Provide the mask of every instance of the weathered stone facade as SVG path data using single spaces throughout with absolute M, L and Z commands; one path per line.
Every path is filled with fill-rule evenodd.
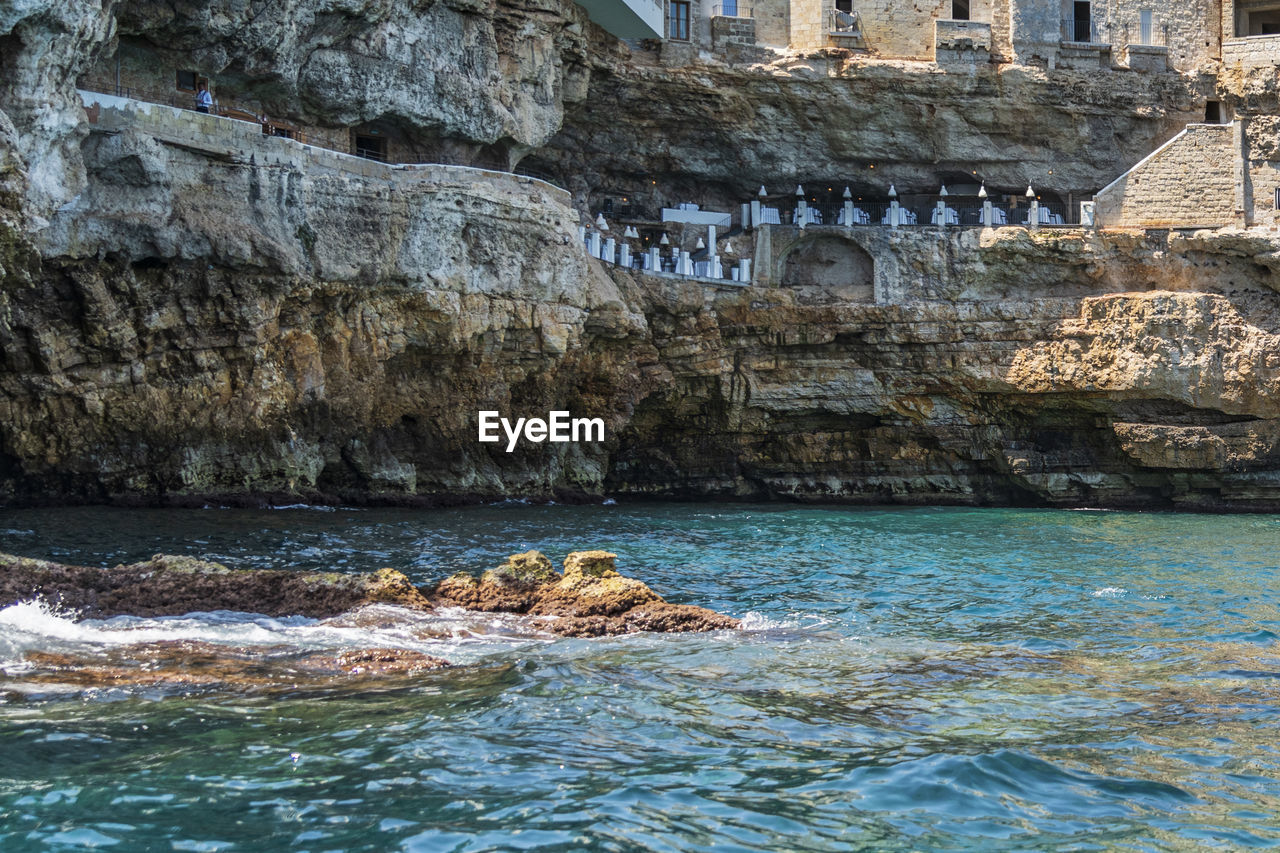
M 1230 125 L 1192 125 L 1095 196 L 1097 224 L 1101 227 L 1219 227 L 1243 223 L 1243 210 L 1237 194 L 1237 165 L 1241 149 L 1242 122 Z
M 1224 67 L 1249 69 L 1258 68 L 1273 68 L 1280 64 L 1280 36 L 1258 36 L 1254 37 L 1228 39 L 1223 42 L 1222 61 Z
M 4 42 L 0 104 L 0 500 L 202 500 L 206 497 L 424 501 L 522 495 L 741 496 L 903 502 L 1280 508 L 1280 408 L 1276 396 L 1278 239 L 1264 232 L 998 227 L 770 227 L 774 252 L 752 285 L 719 287 L 601 267 L 583 254 L 567 197 L 533 180 L 456 168 L 396 169 L 263 136 L 256 127 L 164 108 L 116 123 L 104 101 L 91 122 L 72 87 L 83 71 L 114 50 L 112 9 L 61 22 L 62 5 Z M 1201 116 L 1214 80 L 1187 74 L 1078 73 L 1044 59 L 949 68 L 829 50 L 789 55 L 761 67 L 733 68 L 690 41 L 681 57 L 604 38 L 567 3 L 450 1 L 425 8 L 370 2 L 311 29 L 319 5 L 296 0 L 247 12 L 237 3 L 193 3 L 193 22 L 167 17 L 167 3 L 130 3 L 123 34 L 156 47 L 172 69 L 189 54 L 218 73 L 220 91 L 239 83 L 267 110 L 322 129 L 391 120 L 424 140 L 525 153 L 567 178 L 579 210 L 604 186 L 645 184 L 654 199 L 743 202 L 758 188 L 825 187 L 919 195 L 983 179 L 993 197 L 1020 192 L 1030 179 L 1045 196 L 1084 198 Z M 1156 158 L 1157 186 L 1225 196 L 1239 150 L 1250 168 L 1229 183 L 1260 223 L 1277 175 L 1276 128 L 1260 120 L 1279 95 L 1273 74 L 1218 77 L 1216 84 L 1257 127 L 1226 155 L 1210 127 L 1205 146 Z M 562 408 L 607 418 L 607 440 L 587 447 L 527 446 L 509 454 L 475 442 L 475 410 L 492 407 L 527 416 Z M 1063 6 L 1043 3 L 1041 29 L 1005 2 L 990 9 L 992 59 L 1010 59 L 1018 32 L 1060 46 Z M 925 60 L 946 8 L 929 3 L 919 11 Z M 741 257 L 752 237 L 733 235 Z
M 1231 21 L 1230 0 L 1091 0 L 1087 16 L 1080 16 L 1075 0 L 971 0 L 966 3 L 944 0 L 904 3 L 893 0 L 855 0 L 849 5 L 860 22 L 856 39 L 832 33 L 833 0 L 761 0 L 752 6 L 738 3 L 737 14 L 757 19 L 757 43 L 781 51 L 809 52 L 826 48 L 853 48 L 875 58 L 936 61 L 943 65 L 973 63 L 977 50 L 982 61 L 1008 61 L 1051 68 L 1126 69 L 1143 72 L 1203 70 L 1224 58 L 1224 21 Z M 1280 46 L 1229 38 L 1230 52 L 1258 65 L 1265 56 L 1280 62 Z M 713 6 L 698 2 L 692 7 L 701 24 L 693 27 L 692 41 L 708 49 Z

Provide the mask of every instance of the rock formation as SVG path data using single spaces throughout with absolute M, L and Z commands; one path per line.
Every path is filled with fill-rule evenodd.
M 617 573 L 614 554 L 600 550 L 569 553 L 562 576 L 540 552 L 518 554 L 479 577 L 457 574 L 429 588 L 417 589 L 404 574 L 389 568 L 367 574 L 240 570 L 186 557 L 158 555 L 148 561 L 106 569 L 67 565 L 0 554 L 0 609 L 25 601 L 41 600 L 83 619 L 125 615 L 148 617 L 226 610 L 275 616 L 310 616 L 334 628 L 387 628 L 424 640 L 452 638 L 450 630 L 405 618 L 408 612 L 452 608 L 527 615 L 529 631 L 572 637 L 591 637 L 641 632 L 700 632 L 738 628 L 739 620 L 700 607 L 667 603 L 642 582 Z M 20 677 L 0 685 L 0 695 L 26 696 L 57 689 L 161 688 L 182 690 L 289 691 L 405 681 L 451 665 L 444 659 L 405 648 L 346 648 L 311 652 L 285 644 L 236 644 L 232 633 L 225 642 L 160 640 L 84 649 L 22 651 Z
M 949 173 L 1067 194 L 1094 190 L 1193 118 L 1215 84 L 1229 104 L 1267 106 L 1277 90 L 1266 75 L 1093 74 L 996 65 L 965 73 L 823 52 L 750 68 L 701 63 L 673 70 L 597 31 L 569 1 L 284 3 L 258 14 L 227 2 L 103 4 L 93 9 L 29 0 L 0 12 L 0 502 L 313 500 L 437 502 L 516 496 L 579 498 L 603 495 L 1266 509 L 1279 507 L 1270 376 L 1277 332 L 1276 241 L 1257 232 L 915 231 L 786 236 L 754 286 L 730 291 L 606 270 L 583 256 L 574 225 L 593 197 L 638 188 L 644 204 L 743 201 L 757 183 L 844 178 L 860 187 L 929 189 Z M 295 148 L 92 126 L 74 89 L 77 77 L 115 52 L 145 49 L 172 63 L 189 54 L 279 115 L 334 128 L 375 119 L 397 127 L 425 158 L 506 167 L 522 159 L 561 178 L 575 197 L 527 181 L 343 168 Z M 606 421 L 605 443 L 490 445 L 475 441 L 480 408 L 520 417 L 562 410 Z M 789 273 L 844 251 L 865 259 L 838 288 Z
M 417 610 L 451 606 L 480 611 L 528 614 L 553 633 L 568 636 L 595 636 L 643 631 L 705 631 L 737 627 L 738 620 L 699 607 L 667 603 L 641 581 L 619 575 L 614 565 L 616 555 L 601 550 L 569 553 L 563 575 L 555 572 L 546 556 L 534 551 L 510 557 L 502 566 L 484 573 L 480 579 L 464 574 L 450 576 L 430 589 L 419 590 L 401 573 L 388 567 L 370 575 L 266 570 L 232 570 L 220 564 L 177 556 L 157 555 L 148 561 L 106 569 L 67 565 L 0 554 L 0 607 L 37 598 L 75 612 L 80 617 L 104 618 L 120 615 L 151 617 L 204 611 L 227 610 L 279 616 L 335 617 L 372 604 L 387 604 Z
M 427 596 L 438 606 L 459 606 L 474 610 L 518 613 L 547 618 L 546 629 L 565 636 L 596 636 L 651 631 L 668 632 L 717 630 L 737 627 L 739 621 L 696 606 L 668 604 L 642 582 L 620 575 L 615 567 L 616 554 L 602 551 L 573 552 L 566 557 L 563 574 L 556 573 L 547 557 L 535 551 L 510 557 L 506 563 L 477 578 L 463 573 L 441 581 Z
M 330 617 L 370 604 L 383 603 L 424 610 L 430 605 L 404 575 L 390 568 L 366 575 L 262 570 L 233 570 L 216 563 L 179 556 L 157 555 L 148 561 L 106 569 L 61 564 L 0 554 L 0 607 L 37 597 L 78 613 L 81 617 L 106 618 L 123 614 L 148 617 L 184 614 L 197 611 L 232 610 L 275 616 L 301 615 L 316 618 Z

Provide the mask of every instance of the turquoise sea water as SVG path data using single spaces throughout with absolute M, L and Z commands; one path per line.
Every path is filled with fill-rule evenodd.
M 30 604 L 0 610 L 0 850 L 516 850 L 1131 850 L 1234 849 L 1280 845 L 1280 658 L 1277 654 L 1280 518 L 968 509 L 892 510 L 700 505 L 508 506 L 456 510 L 0 510 L 0 550 L 70 562 L 111 565 L 161 552 L 197 554 L 240 566 L 365 570 L 391 565 L 424 582 L 534 547 L 560 560 L 568 550 L 601 546 L 619 553 L 619 567 L 669 598 L 747 617 L 747 631 L 700 635 L 557 640 L 518 619 L 387 614 L 361 624 L 269 619 L 224 613 L 182 618 L 76 623 Z M 462 665 L 416 677 L 292 687 L 285 673 L 267 688 L 59 687 L 23 683 L 30 650 L 96 655 L 126 642 L 191 639 L 275 650 L 398 646 L 433 652 Z

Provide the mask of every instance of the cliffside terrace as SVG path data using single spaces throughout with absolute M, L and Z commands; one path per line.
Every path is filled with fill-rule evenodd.
M 825 203 L 804 194 L 802 186 L 788 205 L 779 204 L 788 198 L 770 198 L 761 187 L 761 195 L 732 212 L 704 210 L 692 202 L 663 210 L 661 222 L 622 217 L 611 227 L 602 210 L 590 226 L 579 226 L 579 237 L 590 257 L 643 274 L 689 278 L 717 285 L 744 285 L 753 283 L 753 268 L 771 270 L 796 247 L 811 241 L 807 235 L 834 236 L 859 230 L 910 231 L 921 233 L 958 228 L 1079 228 L 1066 220 L 1064 204 L 1040 200 L 1029 186 L 1025 196 L 1006 195 L 1006 201 L 993 201 L 983 185 L 972 198 L 953 199 L 944 185 L 932 202 L 923 194 L 913 194 L 901 202 L 892 186 L 888 199 L 880 202 L 856 197 L 846 188 L 842 203 Z M 1082 204 L 1087 226 L 1092 224 L 1092 202 Z
M 1246 205 L 1269 222 L 1254 193 L 1242 197 L 1232 174 L 1244 137 L 1244 124 L 1192 126 L 1075 210 L 1060 199 L 1040 197 L 1030 185 L 1021 195 L 1006 188 L 990 194 L 984 184 L 942 186 L 934 193 L 913 190 L 899 194 L 894 186 L 883 196 L 845 192 L 807 193 L 802 185 L 793 193 L 771 195 L 763 188 L 754 198 L 729 211 L 704 210 L 692 202 L 661 210 L 660 218 L 647 218 L 637 205 L 621 206 L 612 231 L 602 210 L 590 225 L 578 226 L 578 239 L 592 258 L 644 273 L 692 278 L 715 283 L 752 283 L 754 266 L 772 266 L 777 253 L 770 247 L 797 241 L 807 232 L 848 232 L 867 229 L 934 231 L 958 228 L 1212 228 L 1249 224 L 1242 211 Z M 92 131 L 110 135 L 127 129 L 147 134 L 162 142 L 235 162 L 282 165 L 315 172 L 327 171 L 400 183 L 445 180 L 491 184 L 505 192 L 536 196 L 569 214 L 575 205 L 571 193 L 541 179 L 507 172 L 441 164 L 393 164 L 300 142 L 250 121 L 83 91 L 81 95 Z M 1272 174 L 1271 165 L 1262 163 L 1258 174 Z M 777 238 L 760 236 L 778 230 Z
M 262 165 L 272 161 L 296 163 L 300 167 L 331 170 L 368 177 L 420 174 L 441 170 L 472 174 L 485 180 L 540 187 L 568 207 L 571 200 L 570 192 L 540 177 L 507 171 L 436 163 L 393 163 L 361 152 L 349 153 L 307 141 L 305 136 L 271 132 L 272 124 L 232 114 L 203 113 L 190 109 L 81 89 L 80 94 L 92 133 L 117 133 L 128 128 L 140 131 L 166 143 L 196 148 L 214 156 L 246 160 L 255 156 Z

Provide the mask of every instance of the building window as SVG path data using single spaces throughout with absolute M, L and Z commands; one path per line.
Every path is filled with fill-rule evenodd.
M 387 141 L 385 137 L 357 133 L 354 137 L 355 156 L 387 163 Z
M 1280 188 L 1275 189 L 1275 209 L 1280 211 Z
M 848 14 L 852 14 L 853 8 L 853 0 L 835 0 L 835 6 L 836 10 Z
M 1153 11 L 1149 9 L 1142 9 L 1139 13 L 1139 44 L 1144 45 L 1154 45 L 1154 18 Z
M 1205 115 L 1205 123 L 1210 124 L 1221 124 L 1221 105 L 1219 101 L 1210 100 L 1206 102 Z
M 1280 34 L 1280 3 L 1257 3 L 1249 4 L 1252 8 L 1241 8 L 1243 4 L 1237 3 L 1235 34 L 1237 37 Z
M 668 15 L 668 38 L 675 40 L 682 40 L 686 41 L 690 39 L 690 10 L 691 4 L 686 0 L 670 0 Z
M 970 5 L 969 0 L 952 0 L 952 13 L 951 18 L 954 20 L 970 20 Z
M 1091 4 L 1082 0 L 1076 0 L 1073 5 L 1073 18 L 1071 22 L 1071 41 L 1083 43 L 1091 43 L 1095 41 L 1093 34 L 1093 25 L 1091 11 Z
M 199 76 L 197 72 L 190 70 L 177 70 L 176 88 L 182 91 L 192 92 L 196 92 Z

